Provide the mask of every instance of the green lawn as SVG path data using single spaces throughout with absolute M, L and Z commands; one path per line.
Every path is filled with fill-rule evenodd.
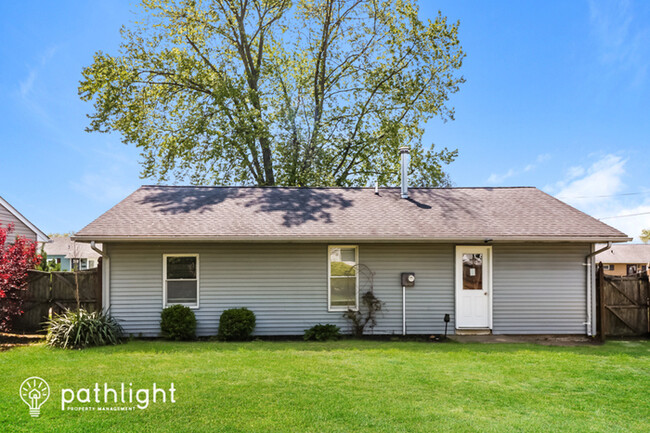
M 593 431 L 650 432 L 650 341 L 610 342 L 603 346 L 575 347 L 552 347 L 518 344 L 476 344 L 361 341 L 347 340 L 329 343 L 277 342 L 225 343 L 173 343 L 157 341 L 132 341 L 120 346 L 76 351 L 54 350 L 38 345 L 0 352 L 0 432 L 6 432 L 213 431 L 234 432 L 420 432 Z M 93 388 L 96 382 L 117 388 L 121 382 L 133 383 L 133 388 L 167 387 L 174 382 L 176 403 L 151 403 L 147 409 L 118 412 L 61 411 L 62 388 Z M 19 399 L 18 387 L 28 376 L 40 376 L 50 384 L 51 394 L 39 418 L 29 418 L 28 407 Z M 110 405 L 92 403 L 81 406 L 117 406 L 111 401 Z

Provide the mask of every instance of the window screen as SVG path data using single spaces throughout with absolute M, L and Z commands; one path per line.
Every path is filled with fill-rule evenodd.
M 357 268 L 357 246 L 329 247 L 329 310 L 346 310 L 350 308 L 356 309 L 358 305 L 357 298 L 358 277 Z
M 166 305 L 182 304 L 182 305 L 198 307 L 198 256 L 194 255 L 172 256 L 170 255 L 165 257 L 165 277 Z

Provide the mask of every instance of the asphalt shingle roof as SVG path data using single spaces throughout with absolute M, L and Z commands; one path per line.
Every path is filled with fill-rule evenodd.
M 100 257 L 96 251 L 92 250 L 89 244 L 72 241 L 70 237 L 66 236 L 51 236 L 51 242 L 45 243 L 43 245 L 45 251 L 48 256 L 52 256 L 61 255 L 67 258 L 83 258 L 96 259 Z M 102 245 L 98 243 L 97 247 L 101 249 Z
M 123 239 L 188 240 L 388 240 L 394 241 L 441 240 L 551 240 L 625 240 L 626 235 L 535 188 L 457 188 L 409 189 L 409 199 L 400 198 L 400 188 L 381 188 L 376 195 L 373 188 L 263 188 L 241 187 L 143 186 L 77 233 L 76 239 L 102 241 Z
M 622 245 L 613 245 L 612 248 L 596 255 L 596 261 L 605 263 L 606 264 L 641 264 L 650 263 L 650 245 L 640 244 L 624 244 Z

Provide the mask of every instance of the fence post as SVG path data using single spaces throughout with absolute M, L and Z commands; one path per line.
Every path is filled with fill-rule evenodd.
M 641 280 L 642 285 L 645 286 L 645 296 L 646 308 L 647 330 L 648 336 L 650 336 L 650 268 L 646 272 Z

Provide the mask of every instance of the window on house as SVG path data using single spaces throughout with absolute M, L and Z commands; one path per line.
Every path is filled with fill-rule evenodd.
M 614 265 L 610 265 L 607 264 L 603 265 L 603 269 L 605 270 L 612 271 L 614 270 Z
M 88 268 L 91 269 L 95 267 L 95 263 L 94 260 L 88 260 Z
M 184 255 L 164 255 L 164 306 L 178 304 L 198 308 L 199 266 L 199 259 L 198 255 L 192 254 Z
M 357 270 L 358 258 L 358 247 L 354 246 L 330 246 L 328 249 L 328 309 L 331 311 L 344 311 L 358 308 L 358 274 Z

